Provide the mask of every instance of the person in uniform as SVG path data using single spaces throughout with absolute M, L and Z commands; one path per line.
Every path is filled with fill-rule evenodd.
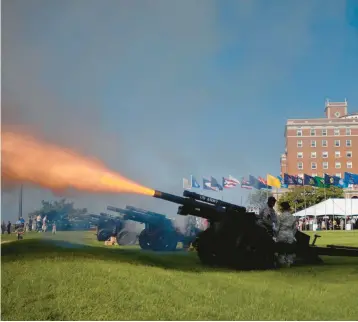
M 257 222 L 258 224 L 266 229 L 272 237 L 275 237 L 277 229 L 277 215 L 274 209 L 274 207 L 276 203 L 276 199 L 272 196 L 271 195 L 268 199 L 266 207 L 262 209 L 259 213 Z
M 291 210 L 290 206 L 288 202 L 282 202 L 281 207 L 283 211 L 281 215 L 278 217 L 277 228 L 276 242 L 282 244 L 288 244 L 292 245 L 296 242 L 295 235 L 297 230 L 295 217 L 291 214 Z M 294 262 L 295 254 L 286 250 L 286 252 L 280 253 L 278 256 L 278 263 L 283 266 L 287 266 L 290 267 Z

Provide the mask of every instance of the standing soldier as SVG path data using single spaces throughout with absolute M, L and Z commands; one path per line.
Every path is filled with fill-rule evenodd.
M 296 241 L 295 236 L 297 230 L 295 217 L 291 213 L 290 206 L 288 202 L 282 202 L 281 205 L 283 212 L 279 218 L 278 223 L 277 240 L 276 238 L 277 243 L 293 245 Z M 295 255 L 292 251 L 287 250 L 281 253 L 278 258 L 279 264 L 288 266 L 288 267 L 292 265 L 294 261 Z
M 276 235 L 277 227 L 277 215 L 274 209 L 274 207 L 276 203 L 276 199 L 272 196 L 270 196 L 267 201 L 267 205 L 260 213 L 259 211 L 258 220 L 258 224 L 267 230 L 269 234 L 273 237 Z

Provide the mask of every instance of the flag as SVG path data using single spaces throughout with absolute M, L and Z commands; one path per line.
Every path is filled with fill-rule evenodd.
M 307 186 L 316 186 L 317 183 L 316 182 L 315 178 L 306 174 L 304 174 L 304 185 Z
M 252 187 L 249 182 L 250 181 L 246 180 L 243 176 L 241 182 L 241 188 L 247 189 L 251 190 L 252 188 Z
M 250 185 L 256 189 L 260 190 L 261 189 L 267 189 L 267 185 L 266 185 L 261 182 L 255 177 L 251 175 L 249 175 L 249 179 Z
M 281 176 L 277 176 L 278 180 L 279 179 L 281 183 L 281 188 L 288 188 L 288 186 L 289 185 L 285 184 L 284 180 Z
M 223 177 L 222 180 L 222 184 L 223 188 L 232 188 L 236 187 L 237 184 L 238 183 L 228 178 Z
M 189 179 L 185 178 L 183 178 L 183 189 L 190 189 L 191 187 L 189 181 Z
M 284 173 L 284 184 L 291 185 L 296 185 L 297 183 L 297 181 L 295 177 L 287 174 L 288 173 Z
M 303 185 L 304 183 L 304 182 L 303 178 L 299 177 L 300 176 L 295 176 L 296 178 L 296 185 Z
M 197 181 L 194 176 L 191 175 L 191 188 L 200 188 L 200 185 Z
M 349 172 L 345 172 L 344 175 L 344 180 L 347 185 L 356 184 L 358 184 L 358 174 L 354 174 Z
M 316 182 L 316 186 L 321 188 L 325 188 L 329 187 L 329 185 L 325 185 L 325 179 L 322 177 L 315 176 L 314 178 Z
M 220 191 L 218 190 L 223 190 L 223 188 L 214 177 L 211 177 L 211 187 L 214 189 L 212 190 Z
M 325 185 L 331 185 L 339 187 L 345 187 L 345 183 L 343 179 L 339 177 L 335 176 L 331 176 L 325 173 L 324 180 Z
M 270 186 L 274 187 L 279 188 L 281 187 L 281 183 L 279 179 L 278 178 L 273 176 L 269 174 L 267 174 L 267 184 Z
M 211 186 L 211 180 L 204 178 L 203 179 L 203 189 L 206 190 L 210 190 L 214 191 L 213 190 L 215 191 L 217 189 L 213 189 Z
M 240 181 L 234 177 L 230 175 L 229 176 L 229 180 L 233 181 L 238 184 L 240 184 Z

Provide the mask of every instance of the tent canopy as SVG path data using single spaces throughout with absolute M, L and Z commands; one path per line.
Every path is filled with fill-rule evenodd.
M 293 215 L 297 217 L 308 216 L 322 216 L 326 215 L 345 216 L 358 216 L 358 199 L 328 199 L 322 202 L 310 207 L 299 211 L 293 214 Z

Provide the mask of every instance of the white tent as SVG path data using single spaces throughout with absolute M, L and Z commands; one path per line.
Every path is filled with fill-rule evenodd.
M 294 216 L 300 217 L 307 216 L 322 216 L 326 215 L 343 216 L 358 216 L 358 199 L 328 199 L 322 202 L 310 207 L 294 213 Z

